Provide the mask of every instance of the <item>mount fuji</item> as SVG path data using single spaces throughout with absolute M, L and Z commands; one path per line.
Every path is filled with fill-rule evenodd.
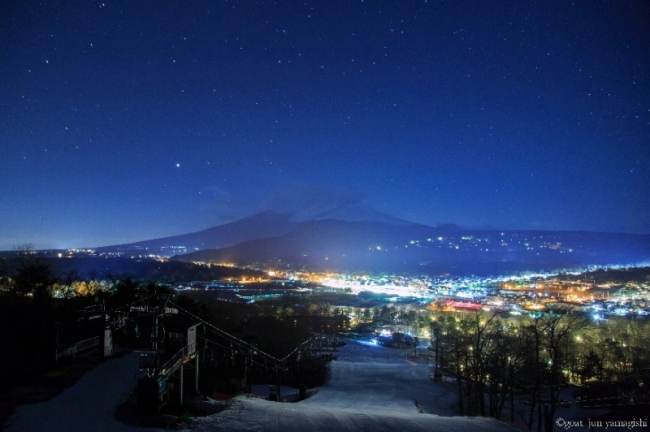
M 498 274 L 502 272 L 552 270 L 590 265 L 640 265 L 650 262 L 650 236 L 618 233 L 481 229 L 465 229 L 449 223 L 435 227 L 414 223 L 379 212 L 362 203 L 322 203 L 288 211 L 270 209 L 236 221 L 197 232 L 121 245 L 97 248 L 97 253 L 110 252 L 128 256 L 157 255 L 171 257 L 176 260 L 234 264 L 241 267 L 297 269 L 324 271 L 386 271 L 415 273 Z

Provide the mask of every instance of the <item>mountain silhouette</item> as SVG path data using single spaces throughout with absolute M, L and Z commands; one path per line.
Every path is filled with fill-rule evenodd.
M 384 214 L 362 204 L 317 205 L 291 212 L 266 211 L 223 225 L 192 233 L 121 245 L 97 248 L 98 253 L 106 252 L 121 253 L 125 255 L 152 255 L 175 256 L 174 260 L 224 263 L 261 268 L 281 268 L 340 271 L 395 271 L 427 273 L 492 274 L 526 270 L 539 271 L 590 265 L 633 265 L 650 262 L 650 235 L 559 231 L 525 231 L 521 230 L 465 229 L 451 223 L 434 227 L 410 222 Z
M 415 224 L 393 225 L 377 222 L 321 220 L 301 223 L 282 236 L 246 241 L 230 247 L 213 250 L 204 250 L 177 257 L 174 259 L 220 263 L 233 263 L 240 266 L 277 269 L 302 269 L 320 271 L 349 271 L 470 274 L 495 275 L 507 272 L 554 270 L 593 265 L 637 264 L 650 261 L 650 237 L 630 234 L 544 231 L 513 231 L 452 229 L 447 225 L 438 228 Z
M 204 249 L 216 249 L 231 246 L 247 240 L 277 236 L 287 233 L 297 224 L 291 221 L 292 215 L 273 211 L 265 211 L 254 215 L 222 225 L 191 233 L 118 245 L 100 247 L 95 249 L 100 253 L 104 252 L 141 253 L 168 256 Z
M 272 209 L 222 225 L 191 233 L 140 241 L 131 243 L 95 248 L 99 252 L 114 252 L 148 254 L 170 256 L 208 249 L 218 249 L 235 245 L 245 241 L 280 236 L 289 232 L 299 224 L 310 221 L 325 220 L 334 220 L 354 222 L 362 222 L 384 223 L 389 225 L 404 226 L 413 225 L 412 223 L 377 211 L 364 204 L 358 203 L 330 203 L 320 202 L 301 208 L 295 208 L 291 211 L 283 211 Z

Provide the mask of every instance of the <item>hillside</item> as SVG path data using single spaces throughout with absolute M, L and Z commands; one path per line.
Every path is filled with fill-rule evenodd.
M 545 270 L 590 265 L 635 265 L 650 261 L 650 236 L 619 233 L 466 229 L 450 224 L 433 227 L 414 223 L 392 217 L 360 204 L 349 205 L 320 203 L 309 207 L 287 212 L 268 210 L 240 220 L 198 232 L 122 245 L 96 248 L 98 254 L 129 256 L 159 255 L 174 256 L 180 261 L 199 261 L 217 263 L 232 263 L 241 266 L 343 271 L 399 271 L 423 273 L 491 274 L 516 271 Z
M 246 241 L 232 247 L 201 251 L 177 257 L 178 260 L 192 260 L 210 262 L 225 262 L 274 268 L 280 267 L 305 268 L 316 270 L 437 272 L 493 274 L 505 271 L 546 270 L 586 265 L 635 264 L 650 260 L 650 236 L 609 233 L 535 231 L 491 231 L 465 230 L 455 227 L 441 227 L 437 228 L 414 224 L 406 225 L 391 225 L 373 222 L 353 222 L 330 220 L 303 222 L 283 236 Z
M 316 432 L 372 430 L 376 432 L 449 430 L 473 432 L 477 430 L 488 431 L 513 431 L 512 426 L 495 420 L 483 418 L 453 417 L 454 382 L 435 385 L 427 379 L 429 369 L 424 363 L 405 360 L 405 353 L 413 350 L 393 350 L 377 346 L 369 347 L 352 343 L 342 349 L 338 361 L 333 362 L 333 375 L 331 383 L 321 388 L 317 394 L 300 403 L 281 403 L 243 396 L 231 400 L 221 412 L 209 416 L 193 418 L 190 422 L 191 431 L 256 431 L 273 432 L 312 431 Z M 153 431 L 161 429 L 133 427 L 119 422 L 114 416 L 115 408 L 127 400 L 136 383 L 138 352 L 105 362 L 82 378 L 72 387 L 49 402 L 20 407 L 9 422 L 9 431 L 41 430 L 76 430 Z M 70 406 L 79 406 L 79 410 L 71 411 Z M 415 402 L 424 410 L 419 414 Z M 284 388 L 284 394 L 289 394 L 290 389 Z

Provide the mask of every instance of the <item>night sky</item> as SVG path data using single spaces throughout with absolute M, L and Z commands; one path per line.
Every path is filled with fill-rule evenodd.
M 454 223 L 467 227 L 650 232 L 650 3 L 646 1 L 289 1 L 106 1 L 1 2 L 0 15 L 0 250 L 31 242 L 37 248 L 102 246 L 190 232 L 229 222 L 267 208 L 279 196 L 300 198 L 326 190 L 328 199 L 357 199 L 394 216 L 431 225 Z

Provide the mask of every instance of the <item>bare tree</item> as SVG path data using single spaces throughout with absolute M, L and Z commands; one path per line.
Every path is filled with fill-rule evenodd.
M 41 299 L 50 297 L 52 288 L 56 280 L 49 265 L 40 259 L 33 249 L 32 244 L 26 244 L 15 249 L 15 273 L 13 290 L 15 294 L 24 297 L 33 297 L 37 299 Z
M 586 327 L 588 323 L 583 316 L 571 315 L 568 310 L 556 309 L 550 313 L 537 315 L 524 324 L 524 329 L 527 334 L 527 345 L 530 351 L 527 360 L 527 371 L 526 376 L 531 377 L 527 384 L 529 409 L 522 417 L 531 431 L 537 413 L 537 430 L 552 431 L 554 417 L 559 401 L 559 393 L 562 384 L 566 383 L 567 379 L 565 374 L 572 351 L 571 336 L 576 332 Z
M 497 351 L 499 347 L 498 336 L 500 321 L 497 314 L 488 315 L 479 311 L 472 315 L 467 315 L 455 320 L 441 320 L 442 333 L 441 337 L 447 348 L 447 357 L 452 359 L 455 370 L 458 388 L 458 403 L 460 415 L 487 415 L 487 409 L 485 395 L 491 380 L 495 377 L 490 374 L 492 362 L 498 357 Z
M 487 359 L 488 372 L 487 376 L 489 411 L 489 416 L 500 420 L 506 401 L 510 401 L 510 421 L 514 423 L 514 398 L 516 379 L 519 375 L 526 357 L 526 345 L 518 330 L 517 326 L 512 326 L 507 320 L 501 320 L 500 324 L 496 331 L 490 336 L 494 339 L 493 347 Z

